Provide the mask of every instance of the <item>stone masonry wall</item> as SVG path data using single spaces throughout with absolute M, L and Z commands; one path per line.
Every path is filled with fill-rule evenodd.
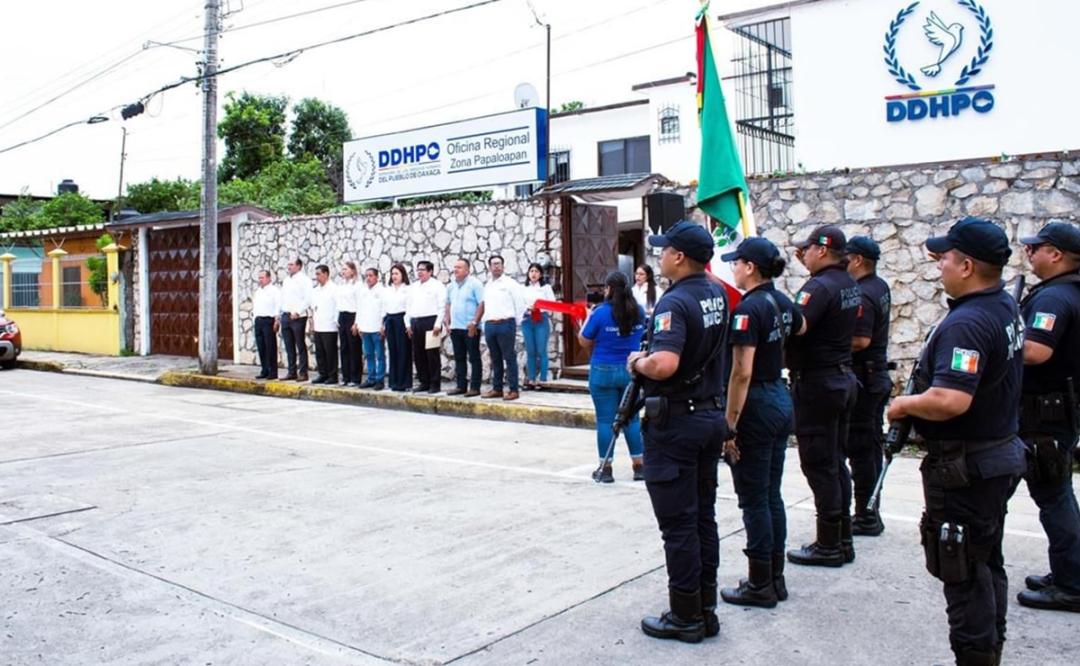
M 241 354 L 236 360 L 241 363 L 258 363 L 254 339 L 251 295 L 257 287 L 256 273 L 263 268 L 270 270 L 279 285 L 287 274 L 286 265 L 290 257 L 299 256 L 308 275 L 314 278 L 314 266 L 327 263 L 335 279 L 344 261 L 354 260 L 361 272 L 368 267 L 378 267 L 384 283 L 392 263 L 404 263 L 413 280 L 416 261 L 427 260 L 435 263 L 437 277 L 445 283 L 452 279 L 453 262 L 462 257 L 471 262 L 471 274 L 484 282 L 488 277 L 486 259 L 494 253 L 504 256 L 506 274 L 520 282 L 529 264 L 545 251 L 557 266 L 561 256 L 561 240 L 558 234 L 559 204 L 552 201 L 550 215 L 551 234 L 545 231 L 545 207 L 542 201 L 521 200 L 461 205 L 439 205 L 376 212 L 359 215 L 317 216 L 267 220 L 243 224 L 239 232 L 238 282 L 239 320 Z M 562 353 L 561 322 L 555 317 L 549 347 L 550 369 L 558 369 Z M 448 338 L 443 345 L 443 377 L 453 378 L 452 350 Z M 485 380 L 489 375 L 487 345 L 481 340 Z M 518 334 L 519 365 L 524 373 L 524 344 Z M 545 235 L 551 236 L 550 244 L 545 250 Z
M 929 259 L 922 244 L 929 236 L 944 234 L 954 221 L 968 214 L 987 217 L 1002 225 L 1013 244 L 1013 254 L 1004 276 L 1010 282 L 1023 266 L 1023 254 L 1017 238 L 1032 234 L 1049 220 L 1076 220 L 1080 212 L 1080 157 L 1061 154 L 1046 158 L 1018 158 L 1014 160 L 862 170 L 845 173 L 818 173 L 750 181 L 750 187 L 758 230 L 788 254 L 789 268 L 780 284 L 793 294 L 808 276 L 806 269 L 793 257 L 793 243 L 806 237 L 816 224 L 837 223 L 848 235 L 871 235 L 883 249 L 878 273 L 891 285 L 893 302 L 890 356 L 906 365 L 917 355 L 924 333 L 945 314 L 944 297 L 936 264 Z M 1029 276 L 1028 285 L 1037 280 Z

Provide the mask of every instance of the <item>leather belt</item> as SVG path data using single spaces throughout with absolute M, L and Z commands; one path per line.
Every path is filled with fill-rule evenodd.
M 670 401 L 668 405 L 668 416 L 678 416 L 704 412 L 716 411 L 725 409 L 720 397 L 713 397 L 700 400 Z

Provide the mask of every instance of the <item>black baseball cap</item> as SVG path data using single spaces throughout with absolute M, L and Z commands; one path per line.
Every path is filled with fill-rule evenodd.
M 931 237 L 924 244 L 931 253 L 940 254 L 955 249 L 975 259 L 991 265 L 1001 267 L 1006 265 L 1011 254 L 1008 239 L 1004 231 L 987 219 L 968 216 L 953 224 L 945 236 Z
M 814 229 L 806 240 L 796 243 L 795 247 L 799 249 L 805 249 L 811 245 L 817 245 L 841 252 L 844 252 L 846 247 L 846 236 L 840 228 L 833 225 L 823 225 Z
M 881 250 L 877 243 L 868 236 L 855 236 L 847 241 L 846 250 L 847 254 L 854 254 L 859 255 L 871 261 L 879 261 L 881 254 Z
M 767 266 L 780 256 L 778 248 L 765 237 L 751 237 L 742 241 L 734 251 L 723 254 L 720 259 L 726 262 L 741 259 L 761 267 Z
M 1024 237 L 1019 240 L 1024 245 L 1033 245 L 1048 244 L 1060 250 L 1067 252 L 1080 253 L 1080 229 L 1075 225 L 1062 222 L 1051 222 L 1042 228 L 1035 236 Z
M 683 253 L 692 259 L 701 263 L 707 263 L 712 259 L 715 247 L 713 236 L 700 225 L 683 220 L 670 227 L 663 235 L 650 235 L 648 239 L 649 244 L 654 247 L 665 247 L 669 246 Z

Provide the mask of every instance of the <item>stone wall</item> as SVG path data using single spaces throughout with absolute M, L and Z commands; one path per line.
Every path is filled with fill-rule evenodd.
M 256 275 L 260 269 L 270 269 L 279 285 L 286 275 L 287 260 L 298 255 L 311 277 L 317 264 L 327 263 L 335 276 L 345 260 L 354 260 L 361 271 L 368 267 L 378 267 L 384 282 L 392 264 L 401 262 L 409 269 L 412 280 L 416 261 L 427 260 L 435 264 L 438 278 L 447 283 L 451 279 L 453 263 L 463 257 L 471 262 L 473 275 L 485 282 L 488 277 L 486 261 L 491 254 L 501 254 L 505 260 L 506 274 L 521 281 L 528 265 L 545 252 L 557 266 L 561 257 L 558 202 L 552 202 L 549 221 L 545 222 L 545 205 L 541 201 L 522 200 L 479 204 L 437 205 L 353 215 L 319 216 L 267 220 L 242 224 L 239 231 L 238 282 L 239 322 L 241 355 L 235 360 L 242 363 L 257 363 L 253 326 L 251 294 L 257 286 Z M 549 346 L 550 369 L 558 370 L 562 354 L 562 322 L 555 321 Z M 447 340 L 443 347 L 443 377 L 453 378 L 451 345 Z M 520 334 L 518 338 L 519 360 L 524 371 L 524 347 Z M 481 342 L 486 379 L 489 375 L 486 344 Z
M 931 235 L 944 234 L 954 221 L 966 215 L 986 216 L 1002 225 L 1013 244 L 1013 254 L 1004 276 L 1011 281 L 1023 264 L 1022 250 L 1016 239 L 1030 234 L 1052 219 L 1076 221 L 1080 199 L 1080 158 L 1063 154 L 1050 157 L 874 169 L 837 173 L 819 173 L 754 180 L 750 185 L 758 230 L 789 254 L 789 269 L 781 283 L 792 294 L 807 278 L 807 271 L 793 257 L 793 242 L 804 239 L 816 224 L 837 223 L 848 235 L 871 235 L 883 248 L 878 271 L 891 285 L 893 306 L 890 355 L 903 363 L 916 357 L 926 330 L 945 314 L 944 297 L 935 263 L 927 257 L 923 243 Z

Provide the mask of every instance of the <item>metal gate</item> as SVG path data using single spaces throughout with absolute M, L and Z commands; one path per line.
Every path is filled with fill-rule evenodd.
M 151 231 L 149 235 L 149 276 L 151 349 L 152 353 L 197 357 L 199 329 L 199 226 L 185 226 Z M 226 223 L 218 225 L 218 354 L 221 359 L 233 359 L 232 321 L 231 224 Z
M 611 206 L 577 204 L 568 198 L 562 202 L 564 251 L 564 272 L 563 289 L 572 301 L 584 301 L 588 292 L 602 290 L 607 273 L 618 268 L 618 208 Z M 577 342 L 574 327 L 568 325 L 564 330 L 564 349 L 568 350 L 563 362 L 565 366 L 583 365 L 589 363 L 589 353 L 582 349 Z

